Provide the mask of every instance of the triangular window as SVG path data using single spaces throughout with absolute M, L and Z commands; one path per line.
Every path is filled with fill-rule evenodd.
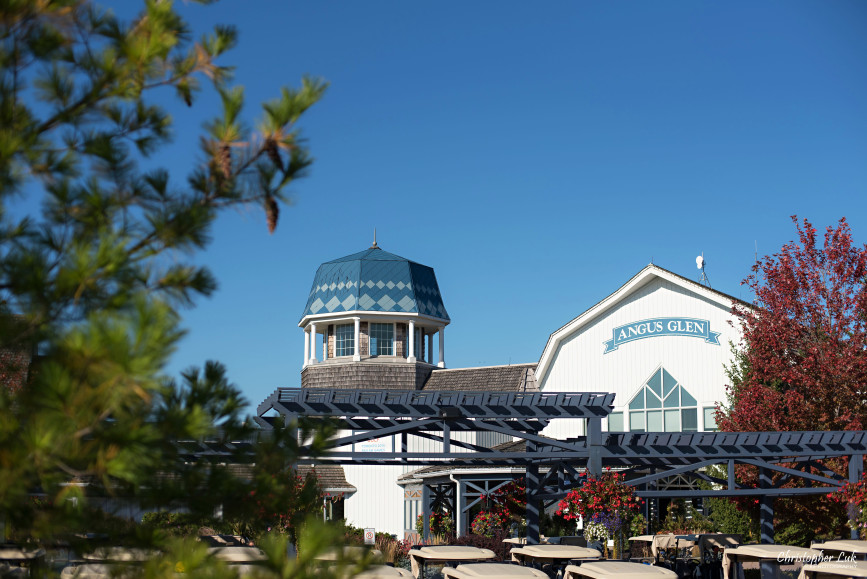
M 659 368 L 649 377 L 628 404 L 628 417 L 629 430 L 636 432 L 696 432 L 698 427 L 697 421 L 698 411 L 696 399 L 664 368 Z

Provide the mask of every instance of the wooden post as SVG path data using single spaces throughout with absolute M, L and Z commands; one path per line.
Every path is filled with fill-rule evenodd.
M 760 544 L 774 544 L 774 498 L 766 495 L 762 495 L 759 500 L 760 508 Z M 761 564 L 761 579 L 780 579 L 780 565 L 773 561 L 763 561 Z M 771 488 L 772 484 L 771 476 L 767 469 L 759 468 L 759 489 L 767 489 Z
M 539 526 L 540 522 L 539 503 L 538 497 L 540 484 L 539 469 L 538 464 L 528 464 L 526 468 L 526 474 L 525 478 L 526 486 L 526 498 L 527 544 L 532 545 L 540 544 L 540 530 Z M 527 441 L 527 451 L 531 453 L 537 451 L 537 446 L 535 442 Z
M 430 488 L 427 484 L 423 484 L 422 489 L 422 509 L 423 527 L 422 540 L 426 541 L 430 539 L 430 526 L 431 504 Z
M 852 455 L 850 458 L 848 468 L 848 482 L 853 483 L 857 483 L 861 478 L 863 471 L 863 455 Z M 858 517 L 855 511 L 856 507 L 852 504 L 849 504 L 847 509 L 850 522 L 853 522 Z M 859 540 L 859 530 L 854 524 L 850 531 L 850 538 L 854 540 Z

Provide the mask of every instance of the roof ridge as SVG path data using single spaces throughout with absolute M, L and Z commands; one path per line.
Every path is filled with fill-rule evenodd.
M 497 365 L 459 368 L 443 368 L 435 369 L 433 372 L 437 373 L 458 371 L 488 369 L 500 368 L 537 366 L 538 362 L 524 362 L 526 363 L 521 363 Z
M 414 261 L 384 250 L 378 246 L 376 247 L 370 247 L 363 250 L 324 262 L 323 264 L 337 263 L 347 261 L 362 260 L 372 255 L 378 255 L 381 257 L 385 257 L 387 259 L 379 259 L 379 261 L 405 261 L 411 263 L 418 263 Z M 374 252 L 380 252 L 378 254 Z

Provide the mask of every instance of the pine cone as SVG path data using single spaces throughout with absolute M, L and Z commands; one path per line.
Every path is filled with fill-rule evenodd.
M 283 165 L 282 160 L 279 154 L 278 148 L 276 142 L 272 139 L 267 139 L 264 146 L 264 150 L 274 165 L 283 173 Z
M 279 208 L 277 202 L 271 195 L 266 196 L 264 201 L 267 226 L 270 234 L 273 234 L 277 225 L 279 214 Z
M 222 144 L 218 152 L 218 163 L 224 177 L 228 180 L 231 176 L 232 166 L 231 150 L 228 144 Z

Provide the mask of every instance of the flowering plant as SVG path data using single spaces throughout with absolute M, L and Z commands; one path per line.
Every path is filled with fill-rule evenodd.
M 847 482 L 836 491 L 828 495 L 830 499 L 836 502 L 846 504 L 849 516 L 848 526 L 852 529 L 857 530 L 862 535 L 867 534 L 867 513 L 865 513 L 865 507 L 867 507 L 867 472 L 862 474 L 861 479 L 855 483 Z
M 496 532 L 501 530 L 505 523 L 499 514 L 494 512 L 483 512 L 476 515 L 471 524 L 471 529 L 473 534 L 489 537 L 493 537 Z
M 493 492 L 491 498 L 494 502 L 493 509 L 498 515 L 504 528 L 511 521 L 520 522 L 525 515 L 527 502 L 526 493 L 526 483 L 524 477 L 511 481 Z
M 625 475 L 609 471 L 597 478 L 589 476 L 581 486 L 569 492 L 564 499 L 559 502 L 556 514 L 568 520 L 576 520 L 581 516 L 586 521 L 593 520 L 594 515 L 617 515 L 618 525 L 625 519 L 628 519 L 640 509 L 641 501 L 634 493 L 634 488 L 624 483 Z
M 583 535 L 588 542 L 606 541 L 610 536 L 608 529 L 600 522 L 591 521 L 584 525 L 584 531 Z
M 432 535 L 450 535 L 454 534 L 454 522 L 449 513 L 440 511 L 431 513 L 429 521 L 429 530 Z M 416 520 L 416 530 L 419 535 L 423 535 L 423 515 L 419 514 Z

